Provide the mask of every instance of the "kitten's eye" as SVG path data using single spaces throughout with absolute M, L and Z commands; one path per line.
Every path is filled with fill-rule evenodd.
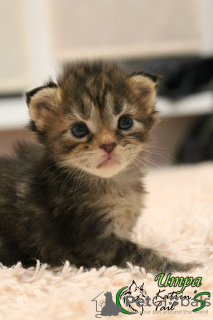
M 71 129 L 72 132 L 75 137 L 81 138 L 85 136 L 89 133 L 89 131 L 86 125 L 87 124 L 81 123 L 77 123 L 79 124 L 74 125 Z
M 118 128 L 123 130 L 127 130 L 131 128 L 132 127 L 132 123 L 133 123 L 131 118 L 127 116 L 124 116 L 120 118 L 118 122 Z

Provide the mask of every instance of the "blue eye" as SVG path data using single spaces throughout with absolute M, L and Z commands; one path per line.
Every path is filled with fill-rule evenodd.
M 89 131 L 86 125 L 87 124 L 81 123 L 77 123 L 79 124 L 74 125 L 71 129 L 72 132 L 75 137 L 80 138 L 84 137 L 85 136 L 89 133 Z
M 123 130 L 127 130 L 131 128 L 133 123 L 133 122 L 131 118 L 127 116 L 124 116 L 120 118 L 118 122 L 118 128 Z

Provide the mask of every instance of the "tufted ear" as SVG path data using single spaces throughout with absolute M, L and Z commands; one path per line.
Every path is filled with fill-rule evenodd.
M 160 76 L 152 73 L 150 73 L 143 71 L 138 71 L 140 72 L 135 72 L 131 74 L 132 76 L 136 75 L 140 75 L 150 79 L 151 80 L 155 83 L 155 86 L 157 86 L 159 81 Z
M 60 99 L 59 94 L 59 90 L 57 86 L 57 85 L 52 82 L 51 82 L 47 84 L 47 85 L 36 88 L 26 93 L 26 101 L 29 108 L 29 111 L 31 119 L 31 128 L 35 131 L 44 131 L 47 126 L 49 120 L 51 116 L 55 114 L 59 106 Z
M 147 113 L 151 113 L 153 109 L 155 103 L 156 93 L 156 89 L 158 82 L 159 77 L 156 75 L 144 72 L 137 72 L 139 73 L 134 73 L 130 75 L 129 80 L 130 85 L 133 91 L 138 98 L 140 102 L 143 106 L 146 109 Z

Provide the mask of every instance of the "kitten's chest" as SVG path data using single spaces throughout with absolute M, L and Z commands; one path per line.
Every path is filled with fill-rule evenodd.
M 106 202 L 110 203 L 110 209 L 106 217 L 111 219 L 111 223 L 109 224 L 110 232 L 112 231 L 118 236 L 126 239 L 137 221 L 137 219 L 141 213 L 142 205 L 142 199 L 143 195 L 141 191 L 136 191 L 130 187 L 129 188 L 121 189 L 114 190 L 113 194 L 108 194 L 106 193 L 103 197 L 103 203 Z

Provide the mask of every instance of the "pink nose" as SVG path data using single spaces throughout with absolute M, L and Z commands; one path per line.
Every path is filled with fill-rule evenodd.
M 100 148 L 106 150 L 104 151 L 108 153 L 112 152 L 116 145 L 116 143 L 112 143 L 108 144 L 104 144 L 100 145 Z

